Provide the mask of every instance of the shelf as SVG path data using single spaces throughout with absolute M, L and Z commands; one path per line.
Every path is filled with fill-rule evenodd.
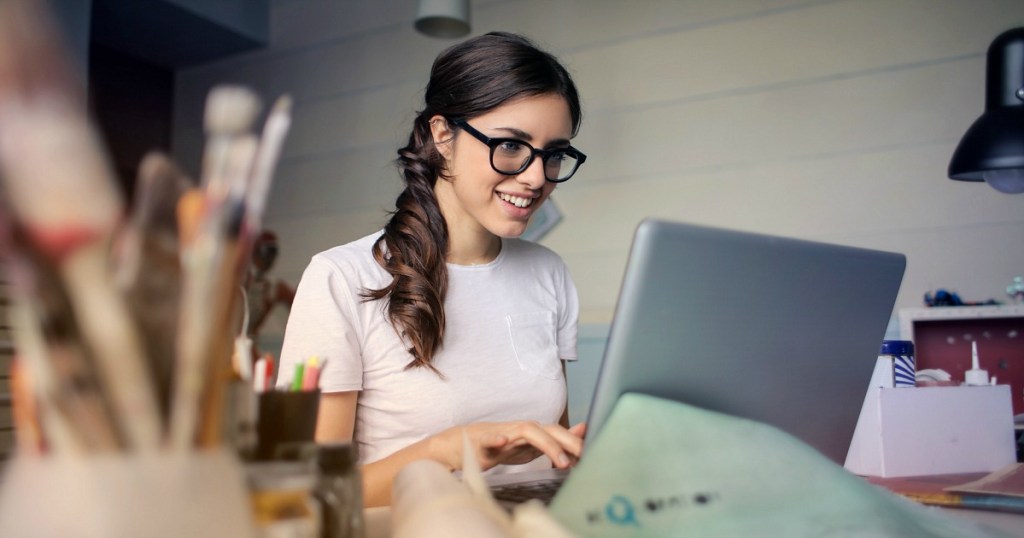
M 917 321 L 929 321 L 983 319 L 1009 318 L 1024 317 L 1024 304 L 1015 304 L 1011 305 L 977 306 L 933 307 L 908 308 L 900 309 L 898 313 L 901 338 L 908 340 L 913 340 L 913 324 Z
M 949 373 L 955 382 L 963 382 L 967 370 L 973 367 L 972 359 L 976 345 L 980 368 L 988 371 L 990 377 L 997 379 L 999 385 L 1010 385 L 1014 414 L 1024 413 L 1024 355 L 1024 304 L 1005 305 L 919 308 L 901 309 L 898 313 L 900 324 L 900 338 L 914 341 L 916 369 L 941 369 Z

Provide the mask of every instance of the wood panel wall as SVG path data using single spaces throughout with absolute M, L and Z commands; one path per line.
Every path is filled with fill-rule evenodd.
M 584 123 L 575 144 L 591 157 L 580 173 L 553 195 L 566 218 L 543 242 L 562 254 L 579 284 L 584 324 L 606 324 L 611 317 L 633 229 L 642 217 L 650 216 L 897 251 L 908 255 L 908 268 L 897 306 L 919 306 L 924 292 L 946 286 L 967 299 L 1005 299 L 1004 290 L 1014 276 L 1024 274 L 1024 196 L 1003 195 L 985 185 L 950 181 L 944 172 L 959 137 L 983 110 L 985 50 L 999 32 L 1024 24 L 1024 1 L 1007 0 L 477 0 L 471 3 L 474 34 L 499 29 L 524 33 L 562 58 L 574 74 L 584 99 Z M 282 238 L 277 275 L 296 283 L 311 254 L 379 229 L 401 185 L 391 161 L 406 137 L 434 56 L 453 41 L 419 36 L 412 28 L 416 0 L 276 0 L 272 6 L 270 47 L 177 73 L 174 148 L 179 160 L 196 170 L 202 141 L 201 116 L 205 93 L 217 82 L 249 83 L 269 99 L 286 92 L 295 98 L 295 120 L 273 191 L 267 224 Z M 267 332 L 283 331 L 283 312 Z

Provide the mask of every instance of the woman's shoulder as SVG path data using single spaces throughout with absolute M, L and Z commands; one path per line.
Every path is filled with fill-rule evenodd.
M 372 270 L 380 268 L 373 256 L 373 247 L 383 231 L 378 231 L 371 234 L 347 243 L 333 247 L 315 254 L 311 261 L 311 265 L 325 265 L 346 272 Z

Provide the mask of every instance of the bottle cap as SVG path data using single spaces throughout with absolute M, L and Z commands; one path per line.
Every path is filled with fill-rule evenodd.
M 914 346 L 912 341 L 904 340 L 883 340 L 880 348 L 879 355 L 910 356 L 914 354 Z
M 972 369 L 965 371 L 965 384 L 970 385 L 989 385 L 990 383 L 987 370 L 980 368 L 979 362 L 979 358 L 976 341 L 972 341 Z

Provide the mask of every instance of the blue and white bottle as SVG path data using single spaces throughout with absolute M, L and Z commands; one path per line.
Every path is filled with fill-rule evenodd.
M 878 357 L 879 363 L 884 363 L 887 373 L 886 378 L 891 374 L 892 384 L 887 386 L 899 388 L 904 387 L 914 387 L 916 383 L 915 375 L 916 371 L 913 342 L 904 340 L 884 340 L 881 345 Z

